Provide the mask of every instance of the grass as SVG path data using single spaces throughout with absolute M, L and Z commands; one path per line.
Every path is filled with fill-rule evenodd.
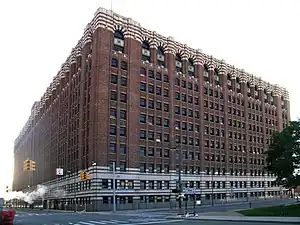
M 296 205 L 292 205 L 286 206 L 283 205 L 270 207 L 261 208 L 258 208 L 240 211 L 238 212 L 245 216 L 272 216 L 276 217 L 277 216 L 296 217 L 300 217 L 300 204 Z

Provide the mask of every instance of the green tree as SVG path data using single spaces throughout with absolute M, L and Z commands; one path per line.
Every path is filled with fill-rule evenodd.
M 285 129 L 281 132 L 275 132 L 272 136 L 272 140 L 267 152 L 266 165 L 266 169 L 277 177 L 276 182 L 281 185 L 287 188 L 294 188 L 300 185 L 300 131 L 300 120 L 296 121 L 291 121 Z

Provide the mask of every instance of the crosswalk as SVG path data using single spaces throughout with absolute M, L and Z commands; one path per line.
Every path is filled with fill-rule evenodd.
M 59 214 L 57 213 L 18 213 L 14 216 L 17 217 L 30 217 L 35 216 L 33 217 L 38 216 L 51 216 Z M 64 213 L 64 215 L 70 215 L 74 213 L 72 213 Z
M 129 219 L 127 220 L 103 220 L 95 221 L 97 220 L 82 221 L 74 222 L 76 223 L 69 222 L 69 225 L 138 225 L 157 224 L 161 224 L 179 222 L 184 220 L 176 220 L 158 219 L 146 219 L 148 220 L 142 219 Z

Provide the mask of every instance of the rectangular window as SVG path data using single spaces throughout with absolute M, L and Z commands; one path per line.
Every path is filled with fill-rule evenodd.
M 115 91 L 111 91 L 111 100 L 117 101 L 117 92 Z
M 147 87 L 146 88 L 146 83 L 141 82 L 140 85 L 140 91 L 146 91 Z
M 147 156 L 146 155 L 146 147 L 144 146 L 140 146 L 140 150 L 139 153 L 140 151 L 140 156 L 143 157 Z
M 127 118 L 127 114 L 126 110 L 120 110 L 120 119 L 126 120 Z
M 140 100 L 140 106 L 142 107 L 146 107 L 147 106 L 146 99 L 142 98 Z
M 124 103 L 127 103 L 127 94 L 125 93 L 121 93 L 120 96 L 120 101 Z
M 120 145 L 120 154 L 126 154 L 127 153 L 127 149 L 126 144 L 122 143 Z
M 115 125 L 110 125 L 110 134 L 112 135 L 116 135 L 117 131 L 116 132 L 117 129 Z
M 125 77 L 121 77 L 121 85 L 123 86 L 127 86 L 127 78 Z
M 111 77 L 111 83 L 113 84 L 117 84 L 118 82 L 118 76 L 114 74 L 112 74 Z
M 116 58 L 112 58 L 111 64 L 113 68 L 114 67 L 117 68 L 118 66 L 118 60 Z
M 121 64 L 121 69 L 123 70 L 127 70 L 128 68 L 128 63 L 124 61 L 122 61 Z
M 127 134 L 126 129 L 125 127 L 120 127 L 120 136 L 126 137 L 126 132 Z
M 116 143 L 110 143 L 110 152 L 112 153 L 116 153 Z

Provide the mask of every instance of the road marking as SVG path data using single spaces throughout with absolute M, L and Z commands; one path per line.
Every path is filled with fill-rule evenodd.
M 106 222 L 103 222 L 99 221 L 101 222 L 93 221 L 87 221 L 91 223 L 102 224 L 106 224 Z
M 167 220 L 163 221 L 159 220 L 161 221 L 152 221 L 148 222 L 134 223 L 122 224 L 125 225 L 140 225 L 155 224 L 159 224 L 163 222 L 164 223 L 168 223 L 181 222 L 185 220 Z
M 78 222 L 80 224 L 89 225 L 93 225 L 95 224 L 84 222 Z
M 112 220 L 110 220 L 111 222 L 116 223 L 128 223 L 126 221 Z

